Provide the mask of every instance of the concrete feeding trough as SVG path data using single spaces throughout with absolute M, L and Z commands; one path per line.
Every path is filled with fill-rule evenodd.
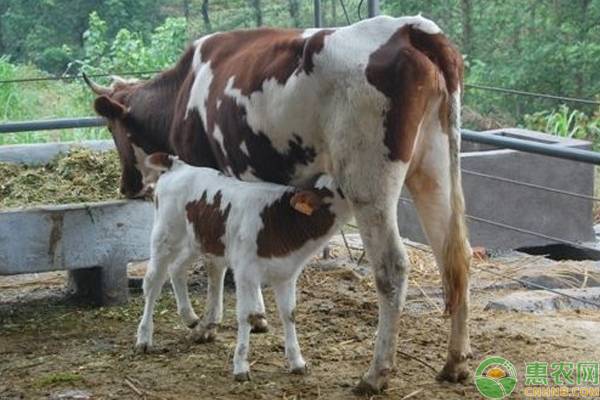
M 149 258 L 149 241 L 153 220 L 153 208 L 151 203 L 142 201 L 116 200 L 106 202 L 40 206 L 14 210 L 0 211 L 0 275 L 7 275 L 65 270 L 69 272 L 69 283 L 76 297 L 96 305 L 111 305 L 126 302 L 128 295 L 127 262 Z M 29 164 L 41 164 L 47 162 L 60 152 L 68 150 L 70 144 L 38 144 L 36 145 L 10 146 L 0 148 L 0 161 L 23 162 Z M 100 150 L 113 148 L 109 142 L 77 143 L 78 145 Z M 24 156 L 19 159 L 14 158 L 20 154 Z
M 594 166 L 589 164 L 467 142 L 463 142 L 461 158 L 463 172 L 462 176 L 468 215 L 484 219 L 493 223 L 468 219 L 471 242 L 475 246 L 481 246 L 491 249 L 510 249 L 557 244 L 553 240 L 506 228 L 498 224 L 510 226 L 573 242 L 590 242 L 594 240 L 593 221 L 593 205 L 591 200 L 485 177 L 477 174 L 483 174 L 589 196 L 593 196 L 594 180 Z M 554 136 L 538 132 L 521 129 L 504 129 L 484 132 L 490 135 L 498 135 L 560 146 L 583 149 L 591 149 L 591 142 Z M 401 234 L 415 241 L 426 242 L 413 204 L 402 200 L 398 204 L 398 217 Z M 402 196 L 410 199 L 410 194 L 405 190 Z

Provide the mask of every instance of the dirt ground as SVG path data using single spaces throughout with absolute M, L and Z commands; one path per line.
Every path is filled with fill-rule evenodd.
M 265 288 L 265 300 L 270 327 L 269 333 L 251 336 L 252 382 L 234 383 L 231 372 L 236 330 L 233 291 L 227 290 L 224 322 L 215 343 L 197 344 L 189 341 L 187 329 L 179 322 L 173 296 L 168 288 L 164 291 L 155 313 L 155 353 L 137 356 L 133 351 L 134 337 L 143 302 L 139 290 L 133 290 L 129 304 L 123 307 L 93 308 L 70 303 L 62 295 L 62 274 L 47 275 L 41 282 L 38 277 L 0 277 L 0 399 L 68 398 L 68 390 L 81 390 L 97 399 L 353 399 L 351 390 L 370 362 L 377 319 L 377 305 L 374 285 L 370 276 L 362 274 L 363 269 L 349 268 L 355 261 L 348 260 L 345 248 L 333 247 L 334 260 L 316 260 L 304 271 L 299 286 L 299 301 L 296 315 L 301 349 L 311 368 L 309 375 L 298 376 L 287 373 L 283 351 L 282 330 L 271 291 Z M 483 262 L 473 268 L 471 335 L 474 354 L 473 371 L 487 355 L 500 355 L 513 362 L 522 381 L 526 361 L 600 361 L 600 311 L 565 311 L 542 315 L 483 311 L 487 301 L 515 289 L 488 289 L 489 285 L 503 282 L 482 272 Z M 430 254 L 410 247 L 410 255 L 414 265 L 406 310 L 401 321 L 396 370 L 385 394 L 372 398 L 457 399 L 481 399 L 473 384 L 458 385 L 435 382 L 435 371 L 440 369 L 444 362 L 449 321 L 440 314 L 442 303 L 438 276 Z M 205 304 L 204 272 L 196 268 L 191 274 L 191 292 L 196 311 L 200 316 Z M 508 271 L 512 266 L 486 263 L 486 268 Z M 523 387 L 520 383 L 511 398 L 523 398 Z

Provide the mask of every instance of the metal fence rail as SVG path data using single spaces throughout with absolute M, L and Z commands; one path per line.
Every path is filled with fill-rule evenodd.
M 502 148 L 517 150 L 522 151 L 592 164 L 596 165 L 600 165 L 600 153 L 592 151 L 572 148 L 566 148 L 559 146 L 520 139 L 499 135 L 490 135 L 466 129 L 462 129 L 462 139 L 472 142 L 496 146 Z M 47 130 L 93 127 L 99 127 L 107 125 L 105 119 L 98 117 L 85 117 L 81 118 L 67 118 L 43 120 L 15 122 L 0 124 L 0 134 Z

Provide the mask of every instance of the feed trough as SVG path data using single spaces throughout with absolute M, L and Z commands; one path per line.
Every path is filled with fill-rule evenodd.
M 69 283 L 76 296 L 92 304 L 101 305 L 125 303 L 128 293 L 127 262 L 149 258 L 149 240 L 153 219 L 153 207 L 151 202 L 124 200 L 112 200 L 103 202 L 56 205 L 46 205 L 0 211 L 0 275 L 7 275 L 65 270 L 69 272 Z M 65 144 L 35 145 L 36 152 L 27 152 L 25 148 L 22 153 L 29 155 L 28 164 L 45 163 L 65 147 Z M 6 161 L 0 151 L 0 161 Z M 14 157 L 15 151 L 6 153 Z M 33 153 L 37 154 L 35 159 L 30 158 Z M 101 148 L 111 148 L 103 144 Z M 26 147 L 30 145 L 10 147 Z

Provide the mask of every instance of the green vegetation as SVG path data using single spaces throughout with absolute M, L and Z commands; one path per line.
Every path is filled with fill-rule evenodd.
M 161 70 L 174 63 L 188 43 L 204 33 L 263 25 L 298 27 L 310 27 L 313 23 L 312 0 L 127 0 L 85 1 L 75 7 L 68 0 L 5 0 L 0 6 L 0 80 L 78 73 L 83 70 L 89 73 L 117 73 Z M 509 0 L 503 2 L 478 0 L 380 0 L 382 13 L 395 16 L 420 13 L 435 20 L 463 51 L 467 66 L 466 82 L 600 100 L 600 81 L 597 77 L 600 65 L 600 2 L 591 0 L 565 1 L 535 1 Z M 524 126 L 560 135 L 589 139 L 600 144 L 600 108 L 576 103 L 564 104 L 554 100 L 522 97 L 468 88 L 465 95 L 465 126 L 477 129 L 499 126 Z M 80 80 L 0 84 L 0 121 L 7 121 L 92 115 L 91 103 L 93 96 Z M 0 144 L 111 137 L 105 129 L 81 129 L 46 133 L 29 133 L 14 135 L 0 135 Z M 340 0 L 322 0 L 323 20 L 325 26 L 338 26 L 348 23 Z M 350 22 L 357 22 L 359 0 L 343 0 Z M 362 1 L 361 15 L 366 16 L 366 1 Z

